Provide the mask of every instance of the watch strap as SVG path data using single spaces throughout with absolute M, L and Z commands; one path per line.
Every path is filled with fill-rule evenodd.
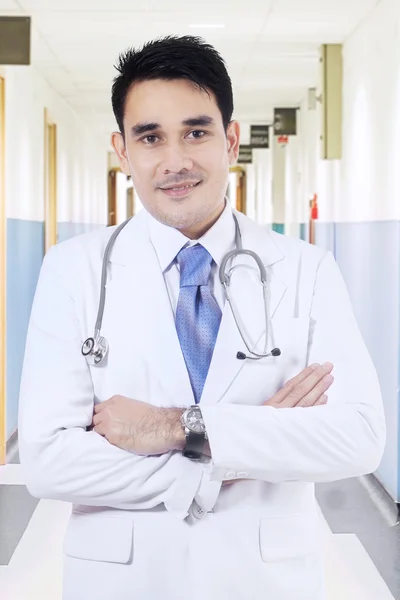
M 186 443 L 185 447 L 182 452 L 183 456 L 193 460 L 198 460 L 202 458 L 205 439 L 205 433 L 196 433 L 189 430 L 189 432 L 186 436 Z

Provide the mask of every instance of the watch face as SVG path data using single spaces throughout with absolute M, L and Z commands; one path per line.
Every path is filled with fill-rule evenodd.
M 195 408 L 189 410 L 186 419 L 186 426 L 192 431 L 196 433 L 203 433 L 205 430 L 205 426 L 202 418 L 201 411 Z

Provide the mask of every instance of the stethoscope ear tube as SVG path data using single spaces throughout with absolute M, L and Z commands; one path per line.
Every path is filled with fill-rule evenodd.
M 249 356 L 244 353 L 240 351 L 237 353 L 236 358 L 240 360 L 250 359 L 251 360 L 258 360 L 261 358 L 272 356 L 276 357 L 281 355 L 281 350 L 278 348 L 274 348 L 270 353 L 263 355 L 261 355 Z

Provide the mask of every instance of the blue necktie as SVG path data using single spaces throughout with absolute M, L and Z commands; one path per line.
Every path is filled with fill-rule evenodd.
M 180 288 L 176 316 L 176 327 L 181 347 L 189 375 L 196 403 L 200 401 L 210 364 L 220 324 L 222 313 L 208 286 L 211 267 L 212 257 L 203 246 L 198 244 L 181 249 L 176 258 L 180 268 Z

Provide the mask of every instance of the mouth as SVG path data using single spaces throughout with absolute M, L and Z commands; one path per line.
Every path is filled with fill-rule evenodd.
M 184 183 L 172 186 L 166 187 L 160 187 L 159 189 L 164 193 L 171 197 L 181 197 L 189 195 L 189 194 L 203 182 L 200 181 L 196 183 Z

